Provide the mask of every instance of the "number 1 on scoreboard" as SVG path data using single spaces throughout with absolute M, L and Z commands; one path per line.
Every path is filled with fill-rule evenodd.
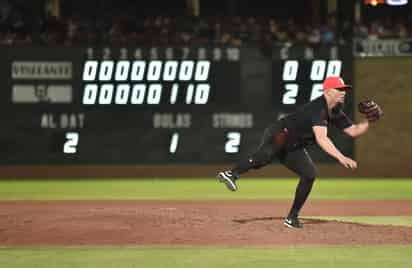
M 171 135 L 171 140 L 169 148 L 169 152 L 173 154 L 176 152 L 178 146 L 179 138 L 179 134 L 177 133 L 173 133 L 172 137 Z

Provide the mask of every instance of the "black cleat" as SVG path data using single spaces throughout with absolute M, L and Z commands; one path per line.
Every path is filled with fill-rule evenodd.
M 284 225 L 290 228 L 303 228 L 303 225 L 302 225 L 297 217 L 286 217 L 284 221 Z
M 218 178 L 220 182 L 224 183 L 229 190 L 231 191 L 235 191 L 237 190 L 237 186 L 235 180 L 238 178 L 231 172 L 233 171 L 224 171 L 218 173 L 217 178 Z

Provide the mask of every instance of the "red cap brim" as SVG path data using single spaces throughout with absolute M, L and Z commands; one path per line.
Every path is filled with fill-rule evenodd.
M 336 89 L 348 89 L 352 88 L 352 85 L 339 85 L 341 86 L 330 87 L 323 90 Z

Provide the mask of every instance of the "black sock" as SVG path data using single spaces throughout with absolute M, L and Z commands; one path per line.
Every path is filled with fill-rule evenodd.
M 308 178 L 302 177 L 300 180 L 296 189 L 295 198 L 292 207 L 288 216 L 289 217 L 297 217 L 307 198 L 311 191 L 313 185 L 314 179 L 315 178 Z

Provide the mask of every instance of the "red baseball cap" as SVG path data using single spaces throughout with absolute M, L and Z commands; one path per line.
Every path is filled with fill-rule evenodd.
M 342 88 L 350 88 L 353 86 L 345 84 L 342 78 L 338 76 L 329 76 L 331 77 L 327 77 L 323 82 L 323 88 L 324 90 Z

